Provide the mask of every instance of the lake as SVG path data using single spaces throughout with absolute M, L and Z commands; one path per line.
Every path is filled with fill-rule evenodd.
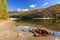
M 32 35 L 34 34 L 28 31 L 31 29 L 38 29 L 36 27 L 24 26 L 16 26 L 16 29 L 22 32 L 26 35 L 29 34 L 27 35 Z M 60 32 L 50 30 L 48 31 L 53 32 L 49 35 L 48 36 L 60 37 Z M 47 28 L 47 30 L 48 30 L 48 29 Z
M 39 27 L 43 27 L 47 28 L 51 30 L 58 31 L 60 31 L 60 19 L 35 19 L 31 21 L 30 20 L 28 21 L 18 21 L 16 22 L 18 26 L 21 25 L 26 26 Z

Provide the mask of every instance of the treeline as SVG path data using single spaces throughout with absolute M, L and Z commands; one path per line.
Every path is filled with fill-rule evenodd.
M 57 13 L 55 12 L 57 11 L 53 11 L 49 13 L 38 12 L 25 15 L 14 15 L 9 17 L 15 18 L 19 18 L 19 20 L 30 22 L 41 23 L 41 24 L 44 23 L 53 24 L 60 23 L 60 17 L 59 19 L 60 16 L 56 16 L 58 15 L 56 14 L 60 15 Z M 35 18 L 54 18 L 52 19 L 33 19 Z

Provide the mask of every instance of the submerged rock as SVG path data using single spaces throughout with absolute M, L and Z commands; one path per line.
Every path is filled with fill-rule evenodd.
M 34 29 L 36 30 L 33 29 L 28 31 L 33 33 L 35 37 L 43 36 L 47 36 L 52 33 L 44 29 Z

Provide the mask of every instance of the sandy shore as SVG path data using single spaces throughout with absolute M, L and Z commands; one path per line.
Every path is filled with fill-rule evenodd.
M 23 33 L 21 33 L 15 29 L 15 22 L 14 21 L 4 20 L 4 21 L 0 23 L 0 40 L 20 40 L 21 38 L 21 34 Z

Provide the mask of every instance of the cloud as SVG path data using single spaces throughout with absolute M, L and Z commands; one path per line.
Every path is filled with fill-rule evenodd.
M 29 9 L 25 9 L 22 11 L 29 11 Z
M 37 6 L 35 4 L 31 4 L 30 6 L 31 8 L 35 8 Z
M 29 9 L 23 9 L 17 8 L 17 10 L 18 12 L 23 11 L 29 11 Z
M 44 6 L 48 5 L 48 2 L 46 2 L 42 5 Z
M 22 11 L 22 9 L 18 8 L 17 9 L 18 12 Z
M 57 3 L 60 4 L 60 1 Z

